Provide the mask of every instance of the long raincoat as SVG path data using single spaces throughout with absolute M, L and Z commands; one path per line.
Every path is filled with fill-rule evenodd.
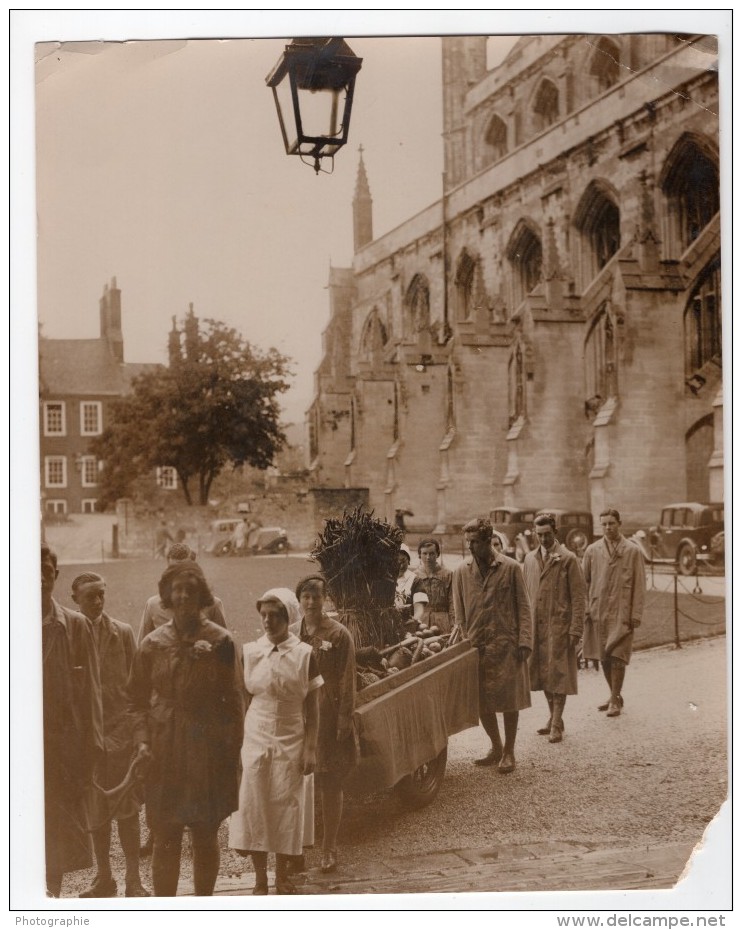
M 633 631 L 641 622 L 644 606 L 646 580 L 643 556 L 637 546 L 620 536 L 615 550 L 612 554 L 604 537 L 587 547 L 583 561 L 583 570 L 587 586 L 587 611 L 583 641 L 584 658 L 604 661 L 611 656 L 629 663 L 633 646 Z
M 495 559 L 483 576 L 473 556 L 457 567 L 453 574 L 452 590 L 456 620 L 469 640 L 480 650 L 480 708 L 488 713 L 517 711 L 531 706 L 528 663 L 519 659 L 518 650 L 520 646 L 532 647 L 531 611 L 521 569 L 517 562 L 499 553 L 495 553 Z
M 533 650 L 529 662 L 531 689 L 570 695 L 577 693 L 577 668 L 576 649 L 570 643 L 570 636 L 581 637 L 584 621 L 586 589 L 582 570 L 575 554 L 557 542 L 544 562 L 540 546 L 526 555 L 523 565 L 524 576 L 533 615 Z
M 318 673 L 311 647 L 290 632 L 285 641 L 275 646 L 264 634 L 257 642 L 244 645 L 244 682 L 251 699 L 245 719 L 242 755 L 243 772 L 240 786 L 239 809 L 230 819 L 229 846 L 241 850 L 272 852 L 284 855 L 301 855 L 305 828 L 304 812 L 305 796 L 303 754 L 305 733 L 304 702 L 308 693 L 324 684 Z
M 136 742 L 148 742 L 152 755 L 145 786 L 145 800 L 152 823 L 218 824 L 237 807 L 244 707 L 239 661 L 231 635 L 224 629 L 202 618 L 192 636 L 182 636 L 172 620 L 147 635 L 136 654 L 128 687 Z

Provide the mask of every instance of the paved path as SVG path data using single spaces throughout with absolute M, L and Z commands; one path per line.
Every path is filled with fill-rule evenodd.
M 298 887 L 302 895 L 381 894 L 431 893 L 496 892 L 539 892 L 551 889 L 593 891 L 652 889 L 670 888 L 678 881 L 693 850 L 692 844 L 686 842 L 640 847 L 606 848 L 573 842 L 543 842 L 524 845 L 501 845 L 472 849 L 455 849 L 420 855 L 411 860 L 409 856 L 389 856 L 373 863 L 365 863 L 361 870 L 352 875 L 341 870 L 329 876 L 313 868 Z M 215 894 L 235 896 L 252 894 L 252 872 L 238 878 L 219 880 Z M 185 884 L 181 893 L 191 893 Z

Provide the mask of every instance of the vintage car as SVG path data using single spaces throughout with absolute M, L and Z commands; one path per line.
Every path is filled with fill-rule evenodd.
M 217 549 L 221 549 L 224 543 L 230 540 L 238 524 L 242 522 L 242 517 L 213 520 L 210 526 L 210 533 L 204 549 L 206 553 L 214 554 Z
M 662 509 L 658 525 L 638 530 L 632 538 L 642 551 L 647 562 L 658 564 L 677 564 L 678 572 L 684 575 L 695 574 L 699 562 L 724 567 L 724 505 L 719 502 L 706 503 L 684 502 L 668 505 Z
M 552 508 L 516 508 L 502 507 L 491 511 L 490 518 L 495 532 L 503 543 L 505 554 L 522 562 L 528 552 L 537 546 L 537 537 L 533 529 L 533 522 L 538 513 L 548 510 L 556 519 L 556 533 L 557 539 L 581 558 L 587 546 L 595 539 L 593 532 L 593 518 L 592 513 Z

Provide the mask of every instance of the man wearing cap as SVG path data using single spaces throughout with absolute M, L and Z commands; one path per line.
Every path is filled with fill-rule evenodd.
M 456 622 L 479 652 L 479 691 L 480 721 L 491 741 L 491 748 L 485 756 L 474 761 L 478 766 L 498 765 L 499 774 L 507 774 L 515 770 L 514 750 L 520 710 L 531 706 L 528 664 L 532 639 L 531 612 L 521 569 L 517 562 L 494 550 L 492 542 L 493 530 L 488 518 L 470 520 L 464 527 L 465 541 L 472 556 L 454 570 L 452 587 Z M 501 742 L 496 713 L 503 713 L 505 741 Z
M 84 616 L 57 603 L 52 596 L 58 572 L 56 554 L 45 544 L 41 544 L 41 580 L 43 687 L 45 840 L 47 895 L 60 898 L 64 873 L 90 868 L 92 864 L 91 846 L 89 832 L 89 804 L 96 758 L 103 748 L 101 693 L 98 663 L 91 631 Z
M 117 787 L 125 778 L 134 754 L 134 747 L 131 720 L 127 712 L 128 695 L 126 689 L 136 647 L 133 631 L 129 625 L 114 619 L 104 612 L 106 584 L 102 575 L 87 571 L 73 579 L 72 598 L 88 621 L 95 645 L 100 670 L 103 723 L 104 750 L 97 763 L 94 776 L 96 785 L 106 791 Z M 139 812 L 142 802 L 130 792 L 121 802 L 115 813 L 119 838 L 126 862 L 125 893 L 127 897 L 148 897 L 149 893 L 142 885 L 139 872 Z M 111 871 L 110 854 L 112 819 L 102 810 L 97 812 L 92 836 L 97 868 L 97 873 L 90 888 L 80 894 L 81 898 L 115 897 L 119 890 Z
M 530 678 L 532 691 L 543 690 L 551 714 L 545 726 L 536 731 L 542 735 L 548 735 L 550 744 L 562 742 L 564 729 L 563 716 L 567 695 L 577 694 L 577 662 L 576 649 L 582 633 L 585 607 L 585 583 L 580 564 L 575 554 L 557 541 L 556 534 L 556 521 L 553 514 L 545 512 L 537 515 L 533 524 L 539 545 L 525 556 L 523 571 L 533 613 L 533 651 L 530 658 Z

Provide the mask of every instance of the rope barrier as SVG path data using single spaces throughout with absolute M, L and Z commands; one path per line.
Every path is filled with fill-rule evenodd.
M 718 624 L 723 621 L 719 620 L 704 621 L 693 617 L 686 613 L 678 607 L 678 613 L 690 621 L 699 625 L 710 626 L 718 625 Z

